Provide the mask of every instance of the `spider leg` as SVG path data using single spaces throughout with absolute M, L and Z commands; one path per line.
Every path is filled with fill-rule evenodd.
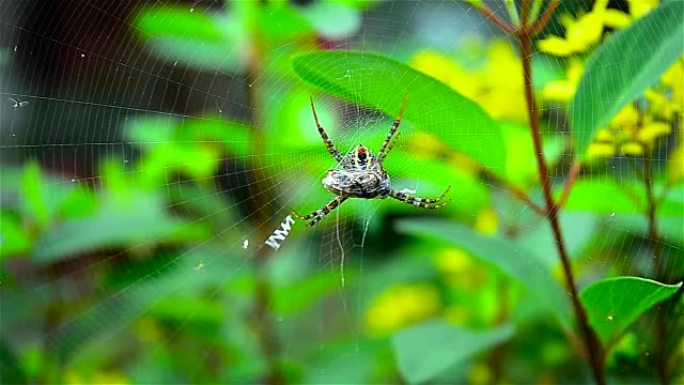
M 397 132 L 397 133 L 389 144 L 387 148 L 380 158 L 379 156 L 378 159 L 378 163 L 382 163 L 388 154 L 391 152 L 395 145 L 401 135 L 401 132 Z
M 313 97 L 310 97 L 310 101 L 313 114 L 314 118 L 316 124 L 320 135 L 323 140 L 328 151 L 338 162 L 342 161 L 343 157 L 338 150 L 334 144 L 328 136 L 324 129 L 320 124 L 318 118 L 314 105 Z
M 450 186 L 448 186 L 444 193 L 442 193 L 439 197 L 434 199 L 428 198 L 423 198 L 410 196 L 404 193 L 393 190 L 389 193 L 391 197 L 405 203 L 415 205 L 415 206 L 427 209 L 437 209 L 443 207 L 447 205 L 451 202 L 451 198 L 445 201 L 442 201 L 450 190 Z
M 314 219 L 309 223 L 308 223 L 307 227 L 311 227 L 316 224 L 347 199 L 346 197 L 338 196 L 323 207 L 309 214 L 303 216 L 293 212 L 292 215 L 301 220 L 305 220 Z
M 389 146 L 390 141 L 396 132 L 403 117 L 404 112 L 407 102 L 407 95 L 405 95 L 399 114 L 395 120 L 389 132 L 378 153 L 378 159 L 383 159 L 389 151 L 387 149 L 388 144 Z

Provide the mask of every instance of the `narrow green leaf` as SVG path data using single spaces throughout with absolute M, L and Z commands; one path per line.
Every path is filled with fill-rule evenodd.
M 236 15 L 213 14 L 209 12 L 193 12 L 192 8 L 176 7 L 149 7 L 141 9 L 132 23 L 141 40 L 148 44 L 152 52 L 164 60 L 174 61 L 197 68 L 204 68 L 208 67 L 231 71 L 242 69 L 247 64 L 241 54 L 244 50 L 247 43 L 247 37 L 241 22 Z
M 671 285 L 663 284 L 653 280 L 636 277 L 616 277 L 602 280 L 591 285 L 582 290 L 580 297 L 587 311 L 590 324 L 604 343 L 612 342 L 622 334 L 639 316 L 658 303 L 673 295 L 681 287 L 682 283 Z
M 187 231 L 195 230 L 183 220 L 167 213 L 163 201 L 158 196 L 133 193 L 123 202 L 117 202 L 111 197 L 106 197 L 104 202 L 98 211 L 87 217 L 70 220 L 60 224 L 56 229 L 43 235 L 36 243 L 33 252 L 33 256 L 36 261 L 42 263 L 49 263 L 74 256 L 87 251 L 107 247 L 117 247 L 136 246 L 146 243 L 151 244 L 167 241 L 178 241 Z M 205 237 L 210 234 L 205 230 Z
M 428 237 L 436 238 L 465 249 L 476 257 L 497 268 L 533 293 L 544 306 L 554 314 L 563 327 L 569 329 L 570 310 L 568 298 L 561 286 L 555 281 L 546 265 L 530 252 L 519 246 L 499 238 L 485 237 L 465 227 L 443 220 L 422 219 L 400 220 L 397 225 L 398 230 L 405 233 Z
M 595 131 L 609 122 L 611 118 L 627 104 L 633 101 L 649 86 L 676 60 L 681 56 L 683 48 L 684 24 L 682 20 L 684 13 L 684 1 L 666 1 L 658 8 L 626 29 L 612 35 L 593 55 L 580 82 L 570 106 L 570 116 L 572 123 L 572 129 L 577 153 L 584 157 L 586 149 L 591 142 Z
M 293 64 L 295 72 L 304 80 L 330 93 L 360 105 L 379 109 L 392 117 L 397 116 L 405 94 L 409 98 L 404 118 L 417 126 L 438 136 L 447 144 L 500 175 L 505 175 L 505 148 L 503 136 L 500 127 L 479 106 L 442 83 L 409 67 L 393 59 L 368 52 L 340 51 L 329 51 L 302 54 L 294 57 Z
M 453 326 L 438 320 L 433 320 L 402 330 L 393 337 L 393 348 L 401 375 L 410 383 L 418 383 L 431 380 L 447 369 L 461 363 L 471 357 L 510 338 L 514 332 L 514 327 L 507 325 L 493 330 L 481 331 L 469 330 Z
M 141 10 L 137 15 L 133 23 L 141 34 L 142 38 L 147 39 L 159 37 L 170 37 L 188 39 L 210 42 L 217 42 L 223 39 L 222 31 L 211 17 L 206 12 L 192 12 L 190 8 L 178 7 L 149 7 Z

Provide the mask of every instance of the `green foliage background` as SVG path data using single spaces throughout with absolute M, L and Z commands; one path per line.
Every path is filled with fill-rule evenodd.
M 554 241 L 547 222 L 514 197 L 515 190 L 542 204 L 542 194 L 528 122 L 496 114 L 525 98 L 495 87 L 477 97 L 450 83 L 475 84 L 466 74 L 489 64 L 521 78 L 519 63 L 495 62 L 464 44 L 452 49 L 420 47 L 409 31 L 392 44 L 363 37 L 369 22 L 405 16 L 401 3 L 335 0 L 308 3 L 235 1 L 224 7 L 165 3 L 136 6 L 126 24 L 138 47 L 160 63 L 227 77 L 240 85 L 219 104 L 207 96 L 203 113 L 138 110 L 121 122 L 120 139 L 128 151 L 106 151 L 92 161 L 93 173 L 69 178 L 69 170 L 42 157 L 20 152 L 22 142 L 3 144 L 0 229 L 1 285 L 0 383 L 582 383 L 591 381 Z M 588 156 L 586 151 L 620 110 L 631 105 L 651 111 L 646 92 L 673 66 L 682 65 L 682 2 L 669 0 L 618 32 L 605 26 L 606 37 L 585 53 L 586 67 L 571 102 L 559 105 L 540 99 L 545 158 L 551 166 L 553 195 L 565 201 L 559 216 L 589 324 L 604 346 L 605 373 L 611 382 L 682 382 L 682 307 L 684 193 L 681 168 L 682 109 L 664 123 L 671 129 L 636 155 Z M 334 166 L 314 127 L 308 96 L 313 95 L 322 124 L 341 150 L 361 142 L 377 149 L 405 97 L 409 97 L 399 142 L 385 164 L 396 189 L 419 187 L 418 196 L 435 197 L 451 184 L 453 204 L 430 213 L 396 201 L 349 201 L 312 229 L 299 222 L 277 252 L 262 244 L 292 210 L 309 213 L 333 198 L 319 183 L 326 170 Z M 549 82 L 569 79 L 569 59 L 534 53 L 534 88 L 540 95 Z M 434 51 L 465 68 L 463 74 L 447 73 L 451 80 L 420 70 L 416 57 L 422 51 Z M 590 13 L 593 2 L 566 2 L 557 14 L 579 16 Z M 492 34 L 481 29 L 485 20 L 464 2 L 455 8 L 482 24 L 471 35 Z M 581 170 L 568 195 L 561 198 L 574 158 Z M 48 121 L 51 117 L 29 110 L 36 102 L 9 111 Z M 650 233 L 648 209 L 656 198 L 657 239 Z M 491 36 L 472 43 L 485 53 L 497 45 Z M 563 30 L 557 15 L 539 39 Z M 498 93 L 511 99 L 488 104 L 483 100 Z M 628 2 L 611 2 L 610 10 L 627 10 Z M 643 187 L 645 167 L 649 167 L 651 189 Z M 0 59 L 3 72 L 11 66 Z

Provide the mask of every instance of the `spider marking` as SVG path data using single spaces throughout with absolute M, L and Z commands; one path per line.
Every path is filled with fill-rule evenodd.
M 405 190 L 399 191 L 392 189 L 390 178 L 383 167 L 383 162 L 396 143 L 400 135 L 397 131 L 407 103 L 407 98 L 405 97 L 399 112 L 376 156 L 366 146 L 359 144 L 345 155 L 341 154 L 320 124 L 314 105 L 313 98 L 310 99 L 314 120 L 320 135 L 328 151 L 338 162 L 338 166 L 328 171 L 326 176 L 322 181 L 323 187 L 337 196 L 321 208 L 307 215 L 300 215 L 295 212 L 291 214 L 301 220 L 311 220 L 308 224 L 309 228 L 316 224 L 345 201 L 350 198 L 377 199 L 393 198 L 408 204 L 427 209 L 436 209 L 446 206 L 451 200 L 442 201 L 450 190 L 450 186 L 438 197 L 434 199 L 416 197 L 406 194 Z

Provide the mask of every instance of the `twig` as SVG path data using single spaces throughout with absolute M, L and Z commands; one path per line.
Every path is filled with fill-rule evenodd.
M 551 2 L 542 15 L 540 19 L 533 24 L 529 29 L 528 34 L 531 36 L 535 36 L 544 29 L 550 20 L 556 9 L 561 2 L 558 0 L 552 0 Z
M 652 160 L 649 146 L 643 145 L 644 156 L 643 175 L 643 179 L 647 200 L 646 217 L 648 224 L 648 235 L 650 248 L 653 254 L 654 264 L 654 278 L 658 281 L 662 281 L 666 278 L 663 275 L 662 257 L 659 239 L 656 217 L 657 202 L 653 190 L 652 165 Z M 665 384 L 669 383 L 668 375 L 667 354 L 666 342 L 667 326 L 665 314 L 668 303 L 662 303 L 657 309 L 655 322 L 656 368 L 656 372 L 661 384 Z
M 581 165 L 579 161 L 575 161 L 572 166 L 570 170 L 568 178 L 566 180 L 563 191 L 556 205 L 559 209 L 563 207 L 567 200 L 570 194 L 570 192 L 579 173 L 581 169 Z
M 509 190 L 512 194 L 523 202 L 536 213 L 541 216 L 545 216 L 547 213 L 546 209 L 536 203 L 531 199 L 527 193 L 518 187 L 489 170 L 485 168 L 482 168 L 482 172 Z
M 278 385 L 285 383 L 279 370 L 278 357 L 280 353 L 280 345 L 275 324 L 272 316 L 270 312 L 272 299 L 271 287 L 268 275 L 267 263 L 272 253 L 272 249 L 265 247 L 261 247 L 257 253 L 256 258 L 256 272 L 257 276 L 255 292 L 255 298 L 253 310 L 254 320 L 257 327 L 257 337 L 267 364 L 268 369 L 263 380 L 263 384 Z
M 513 34 L 517 31 L 507 23 L 501 19 L 495 14 L 484 4 L 474 5 L 481 13 L 491 21 L 495 23 L 498 27 L 504 31 L 509 34 Z

